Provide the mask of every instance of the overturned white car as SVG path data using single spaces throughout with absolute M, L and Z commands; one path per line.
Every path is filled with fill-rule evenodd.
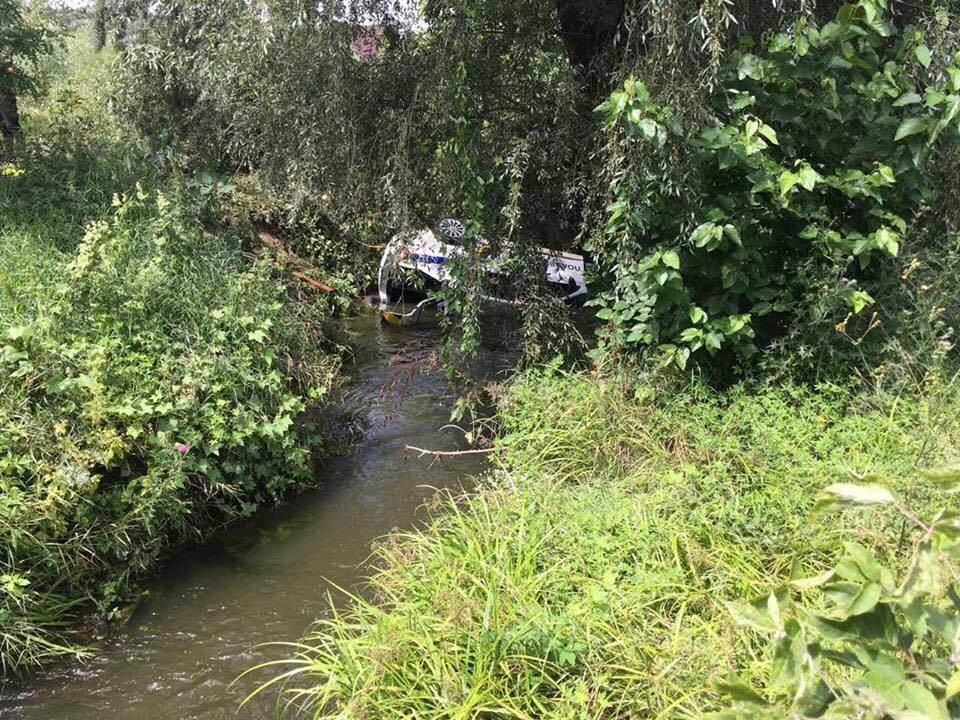
M 423 230 L 400 234 L 392 238 L 384 250 L 379 268 L 378 285 L 381 316 L 386 322 L 397 325 L 417 324 L 424 308 L 441 305 L 441 301 L 432 296 L 418 301 L 410 310 L 404 311 L 412 280 L 423 288 L 429 289 L 452 282 L 451 265 L 457 259 L 465 257 L 466 250 L 455 242 L 464 237 L 465 227 L 459 220 L 448 219 L 438 222 L 437 231 Z M 546 282 L 558 291 L 560 299 L 566 302 L 586 295 L 587 287 L 584 278 L 584 260 L 582 256 L 540 248 L 538 252 L 544 260 Z M 481 251 L 479 255 L 485 273 L 492 277 L 504 274 L 504 266 L 513 246 L 505 242 L 498 253 Z M 518 308 L 521 301 L 487 295 L 482 298 L 482 310 Z

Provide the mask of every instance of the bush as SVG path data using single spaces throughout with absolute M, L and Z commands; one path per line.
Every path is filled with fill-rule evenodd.
M 937 348 L 944 333 L 949 344 L 960 313 L 956 295 L 944 287 L 938 296 L 941 306 L 922 317 L 916 271 L 942 262 L 939 249 L 947 230 L 924 214 L 938 192 L 925 169 L 930 159 L 943 156 L 943 145 L 956 137 L 960 107 L 960 69 L 935 55 L 916 28 L 896 29 L 885 17 L 883 3 L 866 0 L 842 7 L 835 20 L 820 27 L 802 18 L 790 33 L 776 34 L 758 54 L 742 51 L 729 61 L 708 104 L 706 124 L 682 121 L 652 99 L 643 83 L 631 77 L 599 107 L 621 153 L 604 233 L 593 248 L 614 279 L 614 289 L 599 300 L 607 340 L 616 344 L 658 350 L 664 361 L 685 368 L 692 357 L 706 362 L 708 357 L 743 360 L 782 342 L 774 364 L 791 355 L 809 365 L 842 347 L 836 340 L 849 340 L 847 362 L 866 357 L 872 369 L 883 359 L 884 341 L 932 327 L 925 337 Z
M 796 388 L 733 391 L 723 396 L 699 387 L 659 395 L 648 386 L 592 377 L 533 373 L 512 384 L 503 400 L 497 472 L 481 481 L 478 494 L 447 502 L 426 529 L 389 537 L 378 549 L 379 571 L 371 582 L 376 603 L 360 599 L 323 621 L 300 643 L 289 662 L 290 698 L 315 718 L 499 716 L 564 718 L 701 717 L 723 705 L 703 688 L 704 678 L 738 668 L 749 682 L 757 675 L 750 635 L 732 621 L 721 601 L 752 595 L 777 577 L 789 578 L 798 552 L 803 550 L 804 569 L 814 576 L 831 562 L 834 543 L 853 534 L 871 538 L 896 519 L 885 515 L 868 522 L 810 524 L 805 519 L 824 477 L 842 473 L 842 466 L 898 472 L 957 439 L 960 418 L 950 392 L 932 392 L 930 404 L 907 398 L 859 398 L 837 387 L 816 394 Z
M 8 672 L 71 650 L 62 643 L 70 623 L 93 603 L 100 616 L 116 617 L 129 599 L 132 582 L 157 563 L 169 545 L 195 536 L 212 524 L 249 513 L 312 481 L 311 460 L 326 444 L 313 413 L 337 378 L 336 347 L 327 337 L 324 305 L 298 303 L 275 278 L 269 264 L 252 261 L 240 251 L 244 233 L 212 234 L 196 218 L 204 203 L 171 187 L 161 190 L 136 189 L 114 198 L 111 209 L 102 211 L 99 190 L 57 183 L 63 176 L 86 177 L 84 152 L 75 152 L 73 166 L 56 140 L 43 150 L 31 146 L 0 195 L 0 390 L 0 664 Z M 84 216 L 101 214 L 88 223 L 80 241 L 70 238 Z M 110 173 L 109 164 L 93 174 Z

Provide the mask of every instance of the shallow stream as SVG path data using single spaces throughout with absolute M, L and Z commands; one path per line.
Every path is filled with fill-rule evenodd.
M 276 717 L 276 695 L 267 694 L 237 712 L 241 700 L 270 675 L 254 675 L 231 687 L 236 676 L 258 663 L 282 657 L 281 649 L 256 646 L 270 641 L 296 641 L 328 608 L 327 596 L 332 584 L 353 590 L 361 589 L 371 543 L 396 527 L 411 527 L 422 514 L 420 508 L 438 489 L 466 487 L 483 466 L 483 455 L 450 457 L 439 463 L 405 452 L 405 445 L 456 450 L 464 442 L 456 429 L 440 429 L 448 420 L 453 395 L 439 371 L 426 361 L 438 342 L 432 330 L 381 328 L 374 316 L 352 320 L 348 327 L 356 342 L 356 359 L 344 404 L 366 429 L 364 437 L 349 454 L 326 462 L 318 480 L 321 489 L 292 498 L 288 504 L 236 525 L 202 546 L 176 553 L 148 585 L 149 593 L 130 621 L 87 663 L 55 667 L 0 688 L 0 719 L 69 720 L 259 719 Z M 504 358 L 487 358 L 491 367 Z

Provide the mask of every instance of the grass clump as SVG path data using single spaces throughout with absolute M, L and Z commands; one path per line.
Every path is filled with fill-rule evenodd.
M 287 671 L 297 679 L 290 699 L 317 718 L 417 717 L 698 718 L 719 707 L 707 680 L 736 669 L 748 681 L 762 672 L 763 648 L 730 618 L 723 601 L 757 594 L 791 573 L 824 570 L 837 537 L 856 537 L 869 545 L 899 528 L 893 517 L 849 518 L 845 523 L 812 521 L 808 515 L 818 490 L 848 469 L 881 471 L 898 477 L 929 453 L 943 458 L 956 443 L 959 415 L 949 390 L 930 387 L 927 399 L 858 396 L 837 388 L 736 389 L 721 395 L 695 385 L 663 399 L 648 387 L 595 375 L 530 374 L 509 387 L 500 416 L 504 428 L 496 470 L 468 498 L 448 501 L 426 529 L 390 537 L 378 550 L 379 570 L 373 579 L 374 602 L 356 599 L 350 607 L 321 622 L 298 646 Z

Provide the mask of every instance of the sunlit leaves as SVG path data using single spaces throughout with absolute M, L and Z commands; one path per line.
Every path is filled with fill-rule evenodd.
M 816 509 L 822 511 L 839 509 L 845 507 L 879 505 L 887 505 L 896 501 L 894 494 L 885 486 L 876 484 L 835 483 L 826 487 L 820 494 L 817 499 Z
M 894 139 L 896 141 L 927 131 L 928 125 L 926 121 L 922 118 L 914 117 L 907 117 L 902 121 L 897 129 Z
M 946 597 L 944 576 L 948 566 L 943 560 L 955 557 L 957 535 L 952 512 L 940 511 L 928 525 L 901 504 L 896 495 L 868 475 L 856 483 L 836 483 L 824 489 L 818 504 L 820 510 L 877 506 L 893 509 L 919 536 L 912 561 L 903 581 L 899 583 L 873 550 L 857 542 L 846 542 L 833 570 L 817 578 L 788 585 L 794 590 L 809 591 L 821 587 L 822 601 L 797 604 L 780 589 L 776 595 L 776 615 L 770 600 L 728 602 L 731 619 L 769 637 L 772 649 L 765 696 L 745 697 L 727 684 L 717 687 L 729 697 L 730 709 L 716 717 L 760 718 L 759 707 L 777 717 L 873 717 L 946 719 L 954 716 L 948 705 L 960 694 L 960 674 L 952 671 L 960 629 L 960 607 Z M 960 477 L 956 465 L 921 473 L 927 480 L 952 486 Z M 950 584 L 958 580 L 951 569 Z M 824 694 L 817 689 L 828 687 L 832 690 Z
M 621 147 L 638 153 L 636 176 L 627 165 L 617 175 L 613 190 L 630 215 L 612 204 L 607 225 L 609 245 L 629 257 L 658 257 L 681 238 L 680 262 L 663 268 L 605 260 L 614 269 L 617 301 L 633 303 L 638 322 L 622 325 L 628 342 L 664 349 L 667 361 L 682 367 L 675 348 L 686 346 L 694 358 L 734 350 L 744 359 L 791 327 L 819 343 L 845 335 L 848 324 L 883 322 L 871 309 L 882 308 L 891 291 L 885 272 L 901 253 L 919 207 L 917 199 L 933 195 L 922 168 L 942 133 L 955 134 L 960 107 L 960 70 L 945 73 L 949 81 L 921 86 L 899 59 L 912 52 L 922 66 L 933 66 L 933 54 L 912 28 L 894 35 L 883 4 L 866 1 L 840 8 L 836 20 L 820 27 L 805 19 L 792 33 L 775 35 L 766 45 L 731 60 L 722 76 L 723 86 L 711 108 L 717 120 L 703 127 L 674 132 L 672 114 L 633 79 L 616 90 L 602 107 Z M 656 166 L 667 167 L 678 157 L 688 158 L 689 185 L 679 192 L 664 192 Z M 825 273 L 818 282 L 796 271 L 801 268 Z M 753 326 L 755 318 L 779 315 L 778 321 Z M 747 315 L 746 323 L 729 319 Z

